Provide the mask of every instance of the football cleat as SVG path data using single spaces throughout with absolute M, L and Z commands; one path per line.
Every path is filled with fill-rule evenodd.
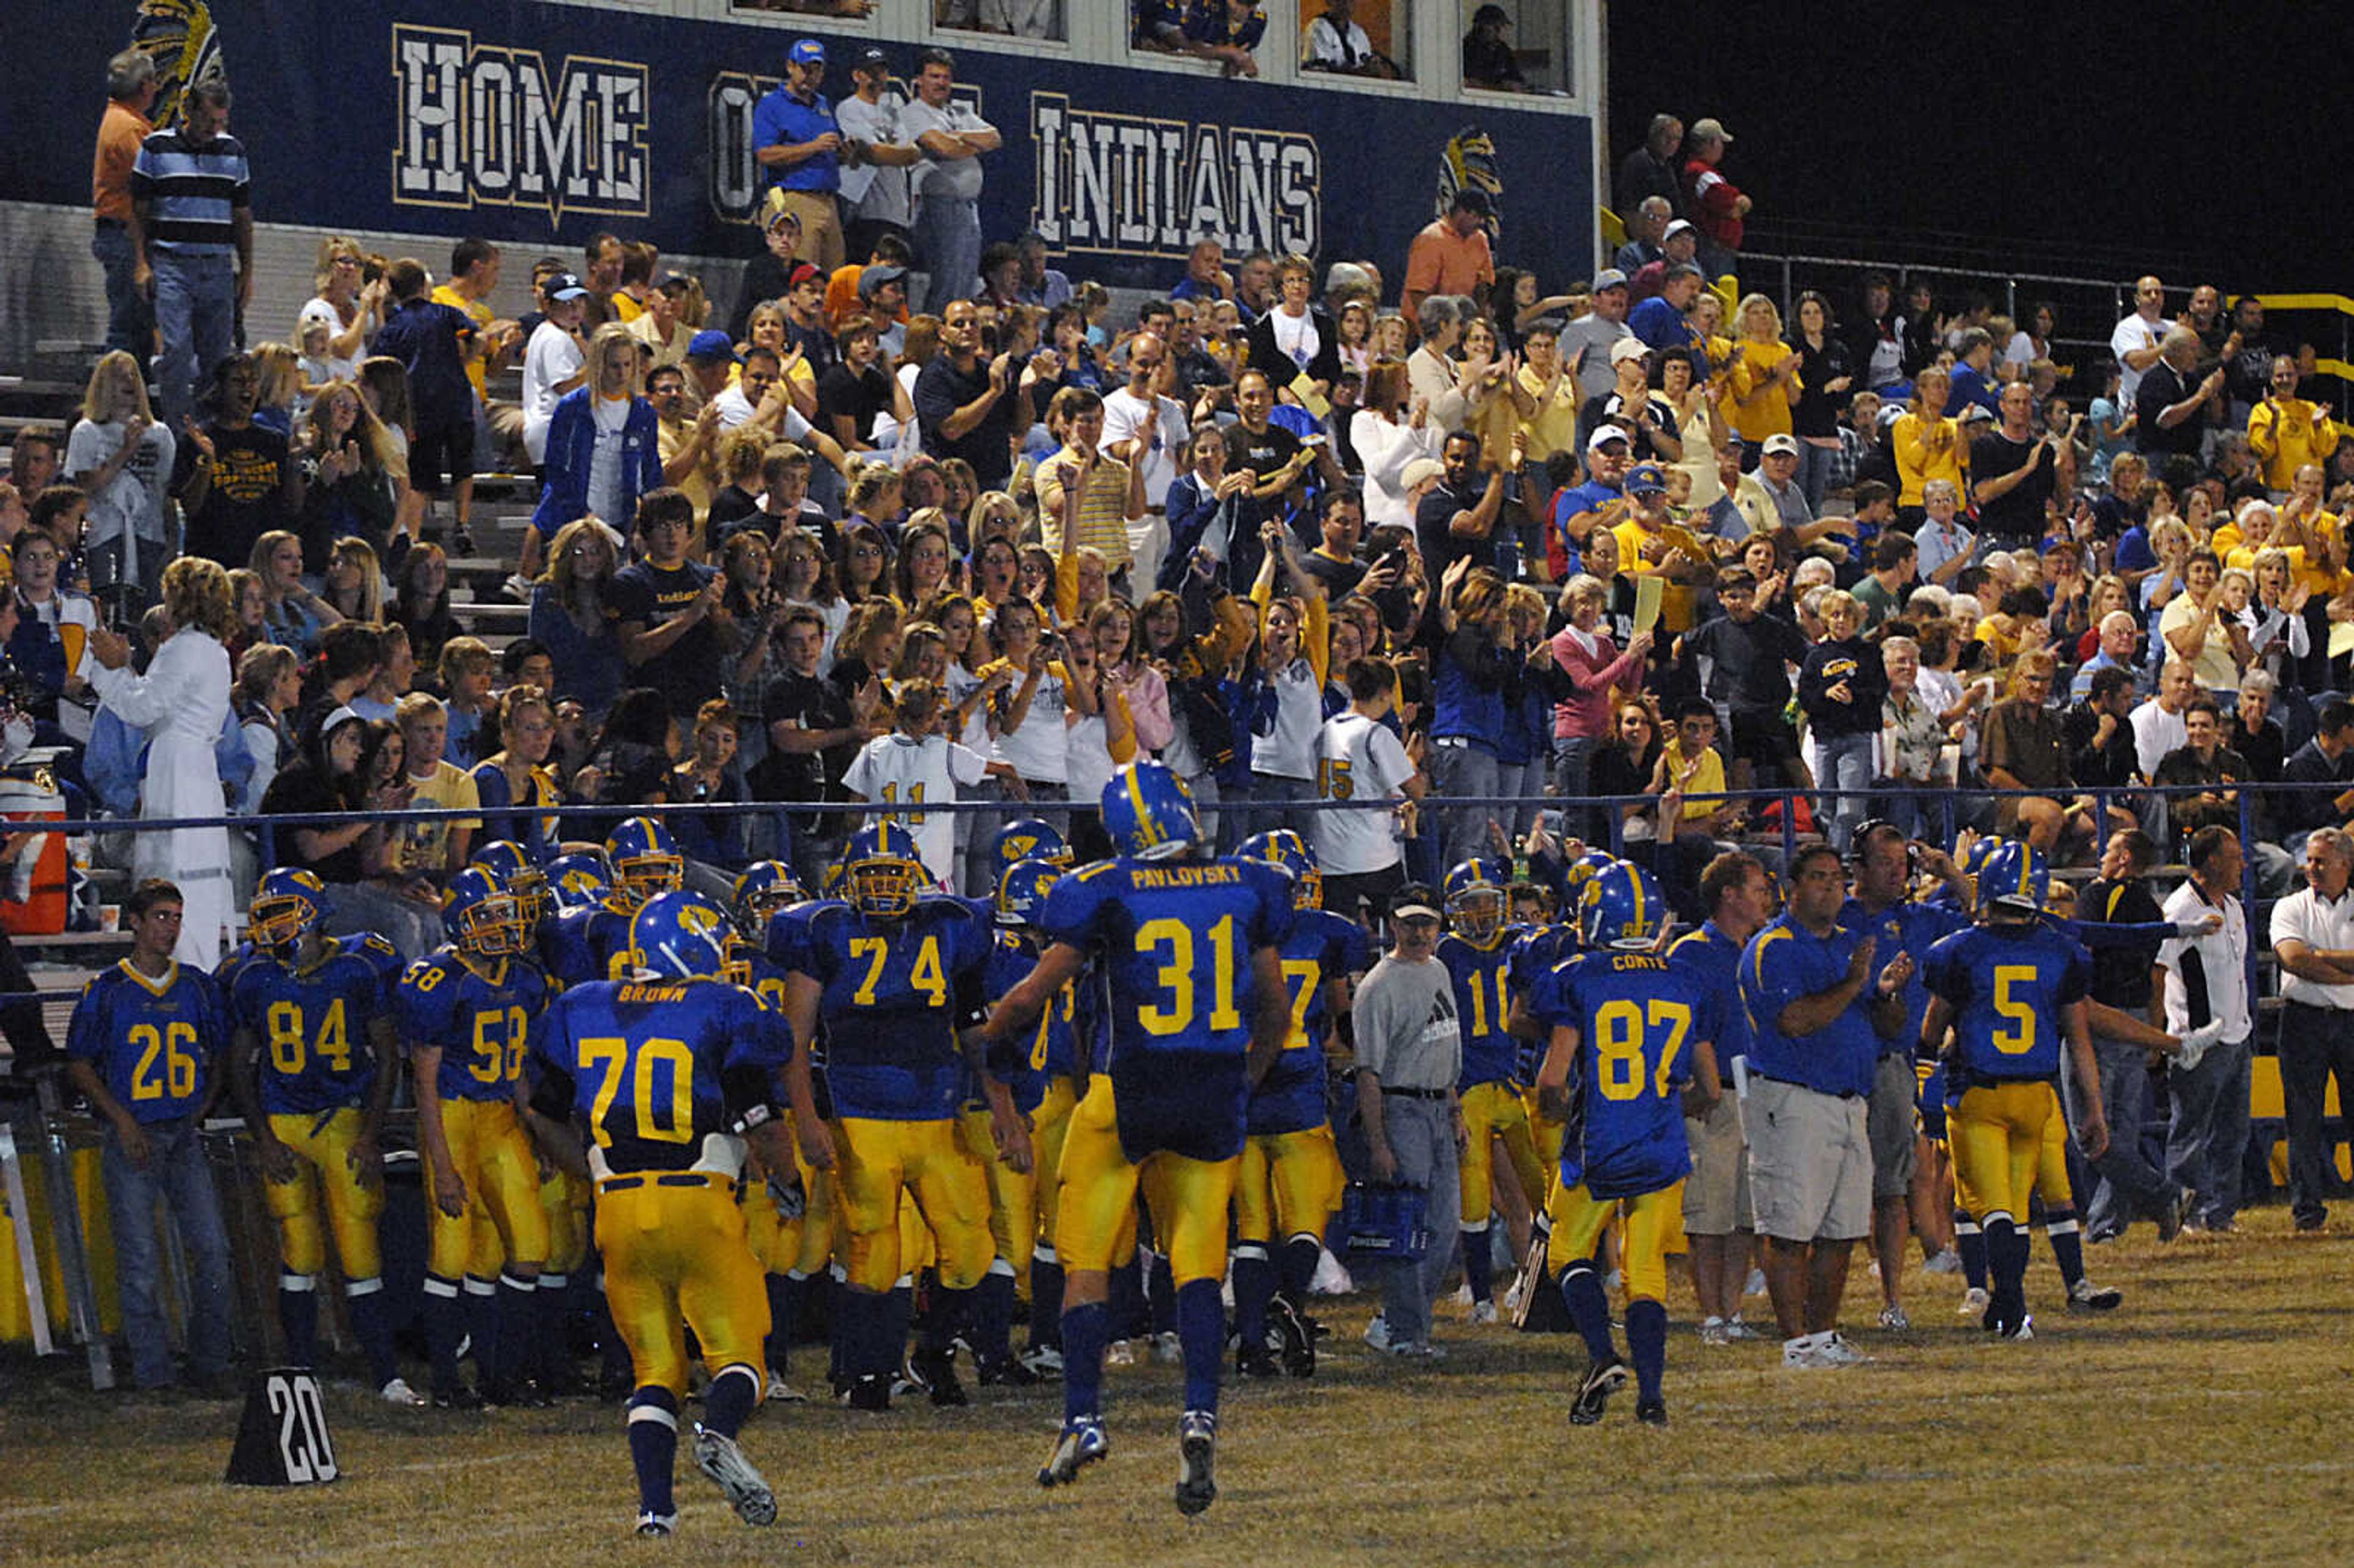
M 695 1462 L 703 1474 L 718 1486 L 739 1518 L 747 1524 L 762 1528 L 775 1523 L 777 1510 L 771 1488 L 733 1439 L 695 1424 L 693 1447 Z
M 2179 1235 L 2194 1208 L 2197 1194 L 2188 1186 L 2179 1188 L 2175 1199 L 2161 1205 L 2156 1221 L 2159 1240 L 2162 1244 L 2170 1243 Z
M 958 1377 L 954 1366 L 952 1352 L 917 1352 L 911 1357 L 910 1367 L 928 1388 L 930 1404 L 947 1409 L 970 1405 L 970 1397 Z
M 808 1402 L 808 1396 L 790 1383 L 784 1370 L 773 1368 L 769 1370 L 765 1399 L 770 1403 L 800 1404 Z
M 1152 1336 L 1152 1348 L 1154 1360 L 1164 1364 L 1180 1364 L 1182 1360 L 1182 1347 L 1178 1335 L 1172 1331 L 1164 1331 Z
M 636 1518 L 633 1532 L 636 1537 L 652 1539 L 668 1539 L 674 1534 L 676 1524 L 676 1514 L 660 1514 L 642 1511 Z
M 1108 1453 L 1108 1441 L 1099 1417 L 1083 1416 L 1066 1421 L 1047 1462 L 1038 1471 L 1038 1484 L 1045 1488 L 1074 1484 L 1084 1466 L 1102 1460 Z
M 1281 1376 L 1281 1368 L 1265 1345 L 1246 1341 L 1237 1344 L 1235 1355 L 1235 1372 L 1238 1377 L 1248 1379 L 1272 1379 Z
M 1204 1511 L 1215 1499 L 1216 1492 L 1214 1472 L 1216 1424 L 1215 1413 L 1190 1409 L 1182 1416 L 1180 1425 L 1180 1469 L 1174 1490 L 1174 1501 L 1181 1514 L 1191 1517 Z
M 1316 1363 L 1314 1326 L 1290 1301 L 1278 1295 L 1270 1303 L 1267 1321 L 1275 1338 L 1283 1370 L 1290 1376 L 1303 1378 L 1314 1376 Z
M 429 1397 L 432 1407 L 439 1410 L 476 1411 L 483 1408 L 485 1402 L 482 1395 L 462 1383 L 450 1389 L 435 1389 Z
M 982 1386 L 1034 1386 L 1042 1381 L 1040 1374 L 1027 1367 L 1020 1358 L 1008 1356 L 1001 1360 L 981 1361 L 978 1365 L 976 1382 Z
M 1031 1345 L 1023 1351 L 1020 1360 L 1024 1367 L 1043 1379 L 1060 1376 L 1064 1370 L 1064 1360 L 1059 1347 L 1044 1343 Z
M 1638 1401 L 1636 1409 L 1637 1419 L 1644 1425 L 1658 1427 L 1665 1427 L 1670 1424 L 1665 1404 L 1662 1397 Z
M 1570 1424 L 1579 1425 L 1595 1425 L 1602 1419 L 1608 1397 L 1627 1382 L 1630 1371 L 1622 1360 L 1613 1354 L 1608 1360 L 1591 1361 L 1577 1389 L 1569 1414 Z
M 2088 1279 L 2081 1277 L 2071 1287 L 2067 1298 L 2067 1310 L 2073 1313 L 2099 1313 L 2115 1309 L 2122 1302 L 2122 1292 L 2118 1288 L 2095 1287 Z
M 848 1408 L 873 1413 L 887 1413 L 891 1407 L 892 1380 L 885 1375 L 869 1374 L 854 1379 L 843 1395 L 843 1402 Z
M 426 1397 L 417 1393 L 403 1378 L 395 1377 L 383 1385 L 379 1393 L 380 1399 L 386 1404 L 403 1408 L 423 1408 L 428 1403 Z
M 2031 1341 L 2035 1337 L 2032 1327 L 2032 1314 L 2023 1314 L 2016 1327 L 1998 1327 L 1995 1330 L 1999 1337 L 2016 1342 Z
M 1973 1287 L 1967 1289 L 1956 1310 L 1956 1315 L 1967 1318 L 1976 1316 L 1981 1317 L 1990 1309 L 1991 1299 L 1988 1291 L 1981 1287 Z

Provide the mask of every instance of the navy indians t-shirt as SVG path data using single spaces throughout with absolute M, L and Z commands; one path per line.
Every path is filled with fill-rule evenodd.
M 636 668 L 629 682 L 662 691 L 673 716 L 691 720 L 701 704 L 721 696 L 724 654 L 717 627 L 707 618 L 689 629 L 659 655 Z M 649 631 L 687 610 L 716 576 L 715 568 L 689 561 L 667 569 L 640 560 L 616 573 L 607 601 L 608 614 L 618 623 L 640 623 Z

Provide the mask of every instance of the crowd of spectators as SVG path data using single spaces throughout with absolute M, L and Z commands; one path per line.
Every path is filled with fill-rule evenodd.
M 11 678 L 43 744 L 107 750 L 102 806 L 164 814 L 306 815 L 434 804 L 482 816 L 417 828 L 307 822 L 201 853 L 246 885 L 267 859 L 319 872 L 345 926 L 429 944 L 439 882 L 490 837 L 552 854 L 566 837 L 539 810 L 707 801 L 851 803 L 880 747 L 939 751 L 930 792 L 1068 821 L 1086 848 L 1100 780 L 1140 752 L 1176 768 L 1232 844 L 1302 798 L 1391 801 L 1375 834 L 1318 812 L 1315 838 L 1366 896 L 1492 846 L 1576 838 L 1650 853 L 1681 905 L 1717 846 L 1791 825 L 1843 845 L 1866 816 L 1942 836 L 1963 825 L 2019 834 L 2066 862 L 2132 821 L 2173 855 L 2200 826 L 2238 821 L 2235 785 L 2291 780 L 2313 789 L 2263 800 L 2259 876 L 2285 885 L 2302 833 L 2346 820 L 2346 658 L 2348 456 L 2293 344 L 2207 286 L 2169 316 L 2161 282 L 2145 278 L 2106 362 L 2061 363 L 2048 309 L 2023 324 L 1866 275 L 1850 301 L 1720 293 L 1748 204 L 1717 172 L 1731 135 L 1662 114 L 1618 172 L 1630 237 L 1609 268 L 1571 281 L 1543 258 L 1496 258 L 1485 193 L 1467 185 L 1398 258 L 1233 257 L 1204 239 L 1171 292 L 1116 311 L 1108 290 L 1058 270 L 1040 237 L 981 234 L 976 198 L 1001 140 L 954 92 L 954 58 L 925 50 L 907 101 L 885 90 L 909 62 L 863 48 L 837 105 L 822 44 L 802 39 L 758 116 L 765 247 L 732 301 L 663 263 L 652 238 L 606 235 L 532 265 L 532 312 L 498 318 L 499 246 L 460 240 L 446 275 L 332 237 L 290 338 L 214 356 L 186 418 L 159 417 L 131 348 L 101 357 L 71 428 L 23 430 L 0 501 L 12 571 Z M 134 281 L 112 293 L 114 340 L 152 344 L 165 396 L 201 334 L 138 313 L 176 265 L 244 295 L 242 185 L 217 255 L 178 256 L 165 163 L 236 152 L 197 93 L 186 123 L 147 134 L 120 175 Z M 711 875 L 780 853 L 814 883 L 853 818 L 773 812 L 692 832 Z M 475 473 L 532 471 L 537 503 L 518 545 L 482 524 Z M 460 577 L 527 603 L 526 634 L 501 644 L 452 601 Z M 925 841 L 949 883 L 996 819 L 967 812 Z M 106 138 L 153 93 L 132 54 L 116 62 Z M 184 946 L 216 952 L 228 908 L 191 894 Z M 1350 715 L 1374 720 L 1410 767 L 1373 758 Z M 1310 37 L 1348 39 L 1349 6 L 1331 5 Z M 1779 786 L 1787 806 L 1723 799 L 1721 791 Z M 208 726 L 218 780 L 189 781 Z M 220 567 L 199 599 L 177 566 Z

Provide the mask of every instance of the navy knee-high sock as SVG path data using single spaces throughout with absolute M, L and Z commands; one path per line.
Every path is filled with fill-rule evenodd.
M 1151 1331 L 1157 1334 L 1177 1331 L 1176 1287 L 1170 1262 L 1165 1254 L 1154 1253 L 1148 1288 Z
M 1284 1244 L 1276 1260 L 1282 1292 L 1296 1308 L 1304 1311 L 1321 1252 L 1320 1238 L 1314 1234 L 1303 1233 L 1292 1236 Z
M 468 1273 L 462 1283 L 464 1336 L 469 1342 L 477 1384 L 493 1382 L 499 1371 L 496 1357 L 499 1335 L 498 1282 Z
M 628 1434 L 633 1466 L 638 1481 L 641 1511 L 665 1516 L 675 1514 L 673 1483 L 677 1432 L 678 1404 L 667 1388 L 650 1386 L 637 1389 L 629 1402 Z
M 346 1282 L 347 1308 L 355 1333 L 370 1367 L 372 1380 L 379 1389 L 398 1375 L 380 1277 Z
M 536 1302 L 536 1279 L 522 1279 L 503 1272 L 497 1287 L 497 1343 L 494 1379 L 505 1386 L 534 1374 L 536 1358 L 533 1339 Z
M 459 1384 L 458 1350 L 465 1330 L 460 1281 L 429 1274 L 423 1285 L 423 1313 L 433 1390 L 441 1393 L 453 1392 Z
M 2081 1230 L 2076 1212 L 2073 1207 L 2046 1209 L 2046 1237 L 2065 1286 L 2071 1291 L 2085 1277 Z
M 760 1371 L 739 1361 L 723 1368 L 705 1391 L 703 1426 L 722 1436 L 735 1437 L 758 1403 L 764 1381 Z
M 2024 1236 L 2006 1212 L 1997 1211 L 1988 1214 L 1983 1223 L 1985 1246 L 1991 1281 L 1990 1295 L 1999 1322 L 2014 1323 L 2017 1310 L 2023 1301 L 2023 1276 L 2026 1253 Z
M 1215 1413 L 1217 1408 L 1225 1325 L 1220 1282 L 1214 1279 L 1195 1279 L 1175 1288 L 1173 1304 L 1183 1363 L 1186 1410 Z
M 1639 1398 L 1647 1401 L 1660 1398 L 1666 1352 L 1667 1318 L 1663 1303 L 1647 1298 L 1630 1302 L 1625 1319 L 1628 1349 L 1638 1379 Z
M 1108 1303 L 1097 1302 L 1066 1308 L 1061 1319 L 1066 1421 L 1099 1415 L 1103 1357 L 1110 1336 Z
M 764 1342 L 764 1357 L 766 1367 L 782 1373 L 789 1366 L 792 1330 L 798 1308 L 797 1292 L 792 1288 L 790 1276 L 772 1273 L 766 1275 L 764 1283 L 771 1318 L 770 1330 Z
M 1244 1347 L 1265 1347 L 1267 1336 L 1267 1309 L 1275 1287 L 1274 1274 L 1264 1242 L 1238 1242 L 1233 1252 L 1233 1279 L 1235 1307 L 1235 1330 Z
M 1488 1223 L 1483 1221 L 1477 1227 L 1464 1226 L 1460 1230 L 1461 1247 L 1466 1281 L 1475 1303 L 1491 1301 L 1493 1293 L 1492 1269 Z
M 1028 1345 L 1033 1348 L 1060 1345 L 1060 1329 L 1063 1308 L 1064 1271 L 1053 1248 L 1040 1246 L 1034 1251 L 1031 1266 L 1032 1301 Z
M 278 1309 L 287 1345 L 288 1364 L 304 1369 L 315 1367 L 318 1314 L 315 1275 L 281 1274 L 278 1296 Z
M 884 1362 L 877 1370 L 888 1375 L 897 1372 L 907 1349 L 915 1311 L 915 1298 L 912 1279 L 903 1276 L 885 1298 L 883 1331 L 878 1347 Z
M 1002 1258 L 993 1260 L 990 1269 L 972 1294 L 970 1332 L 976 1357 L 983 1365 L 997 1365 L 1011 1360 L 1010 1329 L 1017 1303 L 1017 1277 L 1011 1264 Z
M 1960 1258 L 1967 1286 L 1972 1288 L 1985 1289 L 1988 1287 L 1988 1251 L 1984 1234 L 1978 1223 L 1956 1208 L 1955 1213 L 1956 1249 Z
M 574 1383 L 575 1368 L 568 1333 L 571 1281 L 568 1274 L 545 1273 L 538 1277 L 533 1305 L 532 1360 L 527 1369 L 549 1392 L 568 1392 Z
M 928 1318 L 922 1330 L 919 1343 L 926 1355 L 947 1356 L 952 1352 L 953 1341 L 972 1322 L 977 1287 L 954 1290 L 935 1282 L 930 1294 Z
M 1617 1353 L 1610 1331 L 1608 1308 L 1598 1273 L 1590 1260 L 1580 1259 L 1564 1268 L 1560 1277 L 1560 1290 L 1566 1308 L 1588 1348 L 1591 1359 L 1598 1361 L 1612 1359 Z
M 1108 1285 L 1108 1333 L 1111 1339 L 1125 1340 L 1140 1337 L 1147 1330 L 1140 1256 L 1133 1255 L 1126 1262 L 1112 1267 Z

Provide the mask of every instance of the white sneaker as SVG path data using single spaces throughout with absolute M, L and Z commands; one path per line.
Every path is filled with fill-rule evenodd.
M 1834 1364 L 1821 1356 L 1819 1336 L 1802 1335 L 1783 1342 L 1782 1366 L 1786 1370 L 1826 1370 Z
M 383 1385 L 379 1393 L 381 1400 L 387 1404 L 404 1408 L 419 1408 L 426 1406 L 429 1402 L 424 1395 L 419 1393 L 402 1378 L 397 1376 Z
M 1833 1367 L 1848 1367 L 1868 1363 L 1875 1359 L 1859 1351 L 1835 1330 L 1819 1338 L 1814 1352 L 1825 1364 Z
M 1961 1272 L 1962 1266 L 1959 1255 L 1951 1248 L 1942 1249 L 1926 1259 L 1923 1266 L 1923 1272 L 1933 1275 L 1948 1275 Z
M 1394 1349 L 1385 1318 L 1377 1313 L 1368 1323 L 1363 1336 L 1365 1343 L 1377 1351 L 1387 1352 Z
M 1956 1314 L 1967 1318 L 1982 1318 L 1990 1305 L 1990 1297 L 1986 1289 L 1979 1287 L 1971 1287 L 1967 1289 Z
M 1766 1279 L 1761 1269 L 1752 1268 L 1749 1272 L 1744 1287 L 1744 1297 L 1756 1297 L 1767 1294 L 1767 1288 Z
M 1723 1336 L 1728 1342 L 1754 1340 L 1764 1338 L 1762 1332 L 1745 1322 L 1741 1315 L 1737 1313 L 1723 1320 Z
M 2032 1327 L 2032 1314 L 2024 1317 L 2016 1331 L 2007 1334 L 1998 1336 L 2015 1342 L 2031 1341 L 2035 1337 Z
M 808 1403 L 807 1396 L 790 1384 L 783 1372 L 776 1369 L 769 1369 L 765 1399 L 771 1403 L 796 1404 Z
M 533 597 L 534 586 L 531 580 L 518 572 L 509 576 L 502 585 L 503 591 L 509 599 L 528 604 Z
M 1879 1328 L 1894 1332 L 1908 1331 L 1912 1326 L 1904 1309 L 1899 1303 L 1883 1306 L 1878 1316 Z
M 1469 1313 L 1469 1320 L 1475 1324 L 1495 1324 L 1499 1319 L 1498 1305 L 1492 1299 L 1474 1303 Z
M 1042 1377 L 1061 1375 L 1064 1371 L 1064 1360 L 1059 1348 L 1047 1344 L 1036 1344 L 1026 1349 L 1018 1359 L 1024 1367 Z
M 1182 1360 L 1182 1345 L 1178 1335 L 1174 1331 L 1158 1333 L 1153 1339 L 1153 1354 L 1156 1361 L 1165 1364 L 1180 1364 Z
M 1729 1343 L 1725 1331 L 1724 1319 L 1717 1317 L 1711 1317 L 1704 1319 L 1698 1327 L 1698 1336 L 1702 1345 L 1723 1347 Z
M 1137 1358 L 1130 1340 L 1122 1340 L 1111 1342 L 1107 1349 L 1103 1363 L 1108 1367 L 1126 1368 L 1135 1366 Z

